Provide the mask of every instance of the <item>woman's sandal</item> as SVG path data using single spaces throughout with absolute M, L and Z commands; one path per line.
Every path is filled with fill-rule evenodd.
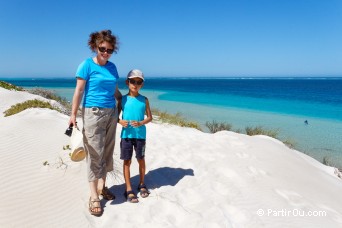
M 111 193 L 109 189 L 106 187 L 104 187 L 101 192 L 101 190 L 97 193 L 101 195 L 102 195 L 105 200 L 113 200 L 115 199 L 115 195 Z
M 150 192 L 147 188 L 145 184 L 142 184 L 138 186 L 138 191 L 140 192 L 140 196 L 143 198 L 145 198 L 149 196 Z
M 90 196 L 89 201 L 89 211 L 91 215 L 97 216 L 101 216 L 103 211 L 101 205 L 100 200 L 101 199 L 96 199 L 92 200 Z M 97 202 L 100 206 L 95 206 L 95 205 Z M 95 210 L 97 209 L 102 209 L 100 210 Z
M 130 191 L 125 191 L 124 196 L 125 194 L 126 201 L 132 203 L 137 203 L 139 202 L 137 197 L 133 191 L 132 190 Z

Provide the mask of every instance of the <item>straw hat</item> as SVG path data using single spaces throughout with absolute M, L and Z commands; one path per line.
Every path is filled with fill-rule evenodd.
M 74 127 L 73 128 L 72 134 L 70 139 L 71 149 L 71 160 L 75 162 L 78 162 L 83 160 L 86 156 L 83 145 L 83 136 L 81 132 L 78 128 Z
M 83 147 L 80 147 L 74 150 L 73 151 L 71 155 L 71 160 L 75 162 L 77 162 L 81 161 L 85 158 L 86 154 Z

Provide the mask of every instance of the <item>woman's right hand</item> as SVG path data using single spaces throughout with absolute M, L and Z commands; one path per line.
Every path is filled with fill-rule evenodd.
M 69 121 L 69 127 L 71 125 L 75 127 L 77 126 L 76 117 L 75 115 L 71 115 Z

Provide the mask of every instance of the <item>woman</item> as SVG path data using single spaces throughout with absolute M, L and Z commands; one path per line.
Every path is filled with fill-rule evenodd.
M 83 127 L 83 138 L 84 146 L 87 156 L 87 170 L 90 189 L 89 210 L 92 215 L 100 216 L 104 210 L 101 207 L 99 196 L 101 194 L 105 199 L 110 200 L 116 198 L 105 186 L 106 174 L 113 170 L 113 154 L 115 142 L 115 136 L 118 117 L 118 108 L 121 98 L 121 94 L 118 89 L 118 73 L 114 63 L 108 61 L 112 54 L 118 50 L 117 38 L 112 34 L 110 30 L 103 30 L 103 31 L 91 33 L 89 38 L 88 45 L 93 52 L 97 54 L 95 57 L 84 60 L 79 66 L 76 73 L 77 83 L 73 98 L 72 112 L 69 123 L 76 127 L 76 117 L 80 103 L 83 97 L 82 113 Z

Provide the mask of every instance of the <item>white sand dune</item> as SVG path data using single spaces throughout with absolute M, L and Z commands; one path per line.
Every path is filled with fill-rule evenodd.
M 108 185 L 117 198 L 113 201 L 102 201 L 105 213 L 99 218 L 90 215 L 87 206 L 89 195 L 89 189 L 85 172 L 85 161 L 77 163 L 70 161 L 67 150 L 63 150 L 63 146 L 69 144 L 69 138 L 64 134 L 69 117 L 49 109 L 30 109 L 9 117 L 4 117 L 2 113 L 13 104 L 38 97 L 24 92 L 10 91 L 0 88 L 0 154 L 1 199 L 0 204 L 0 227 L 273 227 L 342 227 L 342 180 L 334 176 L 334 168 L 325 166 L 313 159 L 299 152 L 289 149 L 277 140 L 264 136 L 250 136 L 224 131 L 213 134 L 203 133 L 198 130 L 163 124 L 151 123 L 147 125 L 147 138 L 146 160 L 147 168 L 146 183 L 152 194 L 146 199 L 140 198 L 138 204 L 126 203 L 123 195 L 124 185 L 119 157 L 119 143 L 116 144 L 114 159 L 119 171 L 109 177 Z M 138 184 L 138 165 L 134 160 L 131 172 L 134 187 Z M 118 126 L 117 143 L 122 129 Z M 42 164 L 46 161 L 50 163 L 47 167 Z M 59 161 L 60 156 L 64 164 Z

